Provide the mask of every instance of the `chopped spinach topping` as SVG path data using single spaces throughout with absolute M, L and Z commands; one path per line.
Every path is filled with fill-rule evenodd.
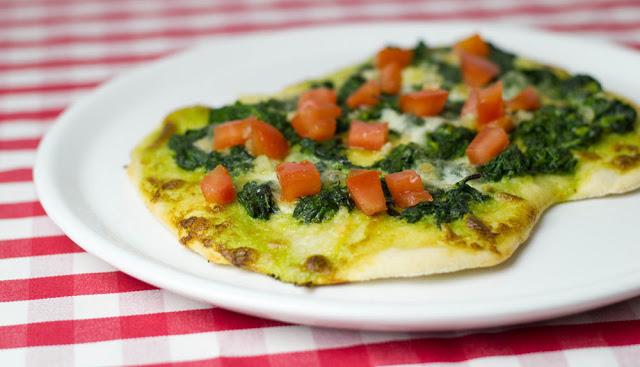
M 415 163 L 425 158 L 426 154 L 423 148 L 417 144 L 413 143 L 408 143 L 410 144 L 396 146 L 387 156 L 373 164 L 370 168 L 373 169 L 378 169 L 390 173 L 403 171 L 414 167 Z
M 438 72 L 442 76 L 443 80 L 441 87 L 444 89 L 450 90 L 452 88 L 457 84 L 462 83 L 462 76 L 460 67 L 456 65 L 453 65 L 443 61 L 433 61 L 437 66 Z
M 398 102 L 399 97 L 397 95 L 381 94 L 380 99 L 380 103 L 373 106 L 358 109 L 348 114 L 347 118 L 350 122 L 352 120 L 371 121 L 375 121 L 380 119 L 384 109 L 389 109 L 402 113 Z
M 279 209 L 273 198 L 271 188 L 267 183 L 259 184 L 253 180 L 244 185 L 241 191 L 237 195 L 238 202 L 246 209 L 248 215 L 256 219 L 268 220 L 271 214 L 276 213 Z
M 488 43 L 490 50 L 488 57 L 488 59 L 499 66 L 501 74 L 513 69 L 513 62 L 516 57 L 514 54 L 505 51 L 499 48 L 491 43 Z
M 417 66 L 426 61 L 430 58 L 429 52 L 429 48 L 427 46 L 423 41 L 419 41 L 418 43 L 413 50 L 412 60 L 411 61 L 411 65 Z
M 338 170 L 354 168 L 358 168 L 359 167 L 350 162 L 345 153 L 345 149 L 342 145 L 341 139 L 333 138 L 323 142 L 318 142 L 308 138 L 304 138 L 300 140 L 300 145 L 302 153 L 310 154 L 318 158 L 320 162 L 316 166 L 321 171 L 328 169 L 336 169 Z
M 328 188 L 324 188 L 320 193 L 299 198 L 298 203 L 295 208 L 293 213 L 293 217 L 306 223 L 319 223 L 333 218 L 337 212 L 342 207 L 346 207 L 349 211 L 353 209 L 354 205 L 345 186 L 335 185 Z
M 525 175 L 529 172 L 530 163 L 528 157 L 514 144 L 512 144 L 504 150 L 485 165 L 480 168 L 483 177 L 490 181 L 498 181 L 504 177 L 509 178 Z
M 608 99 L 592 96 L 585 100 L 584 105 L 593 111 L 594 119 L 594 123 L 602 128 L 606 132 L 610 132 L 618 134 L 623 134 L 635 130 L 635 123 L 637 119 L 637 112 L 632 106 L 616 99 Z
M 244 119 L 249 117 L 252 115 L 257 115 L 257 112 L 254 106 L 248 104 L 244 104 L 238 101 L 236 103 L 217 108 L 211 109 L 209 116 L 209 124 L 214 124 L 226 122 L 228 121 Z
M 224 154 L 214 151 L 212 151 L 205 167 L 207 171 L 213 170 L 217 165 L 222 165 L 233 174 L 237 174 L 242 172 L 246 172 L 253 169 L 253 165 L 254 157 L 248 152 L 244 146 L 235 146 L 230 148 L 228 154 Z
M 564 149 L 557 147 L 550 147 L 546 149 L 532 148 L 523 153 L 516 145 L 511 145 L 485 165 L 480 168 L 483 177 L 490 181 L 498 181 L 505 177 L 509 178 L 528 175 L 543 174 L 554 174 L 571 173 L 575 168 L 577 161 L 570 150 Z
M 581 103 L 576 103 L 566 106 L 547 105 L 536 111 L 532 119 L 522 123 L 512 135 L 524 146 L 524 153 L 515 144 L 507 148 L 481 169 L 485 178 L 491 181 L 497 181 L 505 177 L 509 178 L 519 176 L 541 174 L 560 174 L 573 172 L 577 161 L 572 152 L 580 149 L 584 149 L 598 142 L 607 133 L 623 134 L 634 130 L 637 119 L 637 113 L 633 107 L 617 99 L 608 99 L 591 95 Z M 583 77 L 570 81 L 568 79 L 564 85 L 573 85 L 578 94 L 574 94 L 574 98 L 579 98 L 581 91 L 597 92 L 600 88 L 588 77 Z
M 193 145 L 196 141 L 209 135 L 213 126 L 229 121 L 243 119 L 253 116 L 274 126 L 290 141 L 295 144 L 300 138 L 286 117 L 289 110 L 295 109 L 295 101 L 270 99 L 256 104 L 244 104 L 240 102 L 210 110 L 209 119 L 209 125 L 199 129 L 189 130 L 182 134 L 175 134 L 169 138 L 168 146 L 175 152 L 174 158 L 178 166 L 186 170 L 193 170 L 199 167 L 204 167 L 208 172 L 220 164 L 224 165 L 233 175 L 250 170 L 253 166 L 253 157 L 241 146 L 232 147 L 226 155 L 216 151 L 208 153 Z
M 524 145 L 524 153 L 515 144 L 506 149 L 484 166 L 481 170 L 485 178 L 491 181 L 497 181 L 505 177 L 509 178 L 519 176 L 541 174 L 563 174 L 572 172 L 578 162 L 573 155 L 573 151 L 587 147 L 599 140 L 603 130 L 600 126 L 585 121 L 575 108 L 566 106 L 559 106 L 547 105 L 536 111 L 532 120 L 524 121 L 512 135 Z
M 359 69 L 346 80 L 337 91 L 337 101 L 344 109 L 346 101 L 351 94 L 352 94 L 364 84 L 367 80 L 361 74 L 364 69 Z
M 401 213 L 401 217 L 411 224 L 419 221 L 425 217 L 433 217 L 439 227 L 443 223 L 448 223 L 461 218 L 466 214 L 471 213 L 470 205 L 473 203 L 478 203 L 486 201 L 490 198 L 468 185 L 467 181 L 478 178 L 481 176 L 476 174 L 468 177 L 455 184 L 453 188 L 449 190 L 433 189 L 429 191 L 434 200 L 422 202 L 415 206 L 407 208 Z
M 174 159 L 177 165 L 183 169 L 188 170 L 193 170 L 203 166 L 207 172 L 211 170 L 221 163 L 231 174 L 237 174 L 248 171 L 253 168 L 253 158 L 246 150 L 243 146 L 236 146 L 231 148 L 227 154 L 214 151 L 207 153 L 194 145 L 194 142 L 206 136 L 209 126 L 201 129 L 186 131 L 183 135 L 178 134 L 171 136 L 168 143 L 169 148 L 175 151 Z
M 464 154 L 467 147 L 476 135 L 475 131 L 459 126 L 455 126 L 451 124 L 444 123 L 439 126 L 433 131 L 427 134 L 427 141 L 426 152 L 427 156 L 437 159 L 450 160 L 460 157 Z
M 553 146 L 544 149 L 538 148 L 527 149 L 527 156 L 530 163 L 529 174 L 537 174 L 542 173 L 555 174 L 570 173 L 574 171 L 577 161 L 570 150 Z
M 570 101 L 583 101 L 588 97 L 601 91 L 600 83 L 590 76 L 582 74 L 579 74 L 563 80 L 561 87 L 561 95 Z
M 561 78 L 552 70 L 544 68 L 536 68 L 534 69 L 527 69 L 519 70 L 519 72 L 523 74 L 527 80 L 529 84 L 533 85 L 538 90 L 552 98 L 563 98 L 560 90 Z
M 457 119 L 460 115 L 462 108 L 464 105 L 465 101 L 455 101 L 447 100 L 444 107 L 443 111 L 440 112 L 440 116 L 446 119 L 453 119 L 451 120 Z
M 519 71 L 526 79 L 530 84 L 536 87 L 540 91 L 552 98 L 557 99 L 565 99 L 571 102 L 581 102 L 591 96 L 600 92 L 602 89 L 598 81 L 589 75 L 579 74 L 566 78 L 560 77 L 555 71 L 545 68 L 536 68 L 532 69 L 523 69 Z
M 194 142 L 206 136 L 208 127 L 196 130 L 187 130 L 183 135 L 177 134 L 171 136 L 168 142 L 168 147 L 175 152 L 174 159 L 177 165 L 183 169 L 188 170 L 193 170 L 197 168 L 206 166 L 208 154 L 193 145 Z
M 551 147 L 556 147 L 564 149 L 576 149 L 586 147 L 596 142 L 599 138 L 603 130 L 598 126 L 585 121 L 575 108 L 568 106 L 559 106 L 547 105 L 536 111 L 533 118 L 520 124 L 515 133 L 516 137 L 522 140 L 527 148 L 538 149 L 545 149 Z

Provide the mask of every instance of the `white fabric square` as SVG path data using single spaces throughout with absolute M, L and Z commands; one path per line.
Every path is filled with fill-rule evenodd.
M 113 272 L 118 270 L 101 259 L 100 259 L 89 253 L 85 252 L 81 252 L 77 253 L 73 253 L 71 256 L 74 258 L 73 263 L 73 274 L 99 273 L 108 272 Z
M 174 293 L 169 291 L 163 290 L 164 308 L 166 312 L 170 312 L 202 309 L 213 308 L 213 306 L 206 303 L 190 299 Z
M 91 365 L 92 366 L 116 366 L 123 365 L 123 348 L 121 340 L 112 340 L 112 341 L 78 344 L 74 346 L 74 361 L 76 365 L 83 366 Z
M 122 363 L 126 365 L 158 363 L 170 360 L 170 345 L 167 336 L 162 336 L 158 337 L 153 337 L 122 340 L 122 353 L 123 359 Z
M 236 356 L 261 355 L 265 354 L 267 351 L 265 340 L 264 329 L 244 329 L 242 330 L 234 330 L 219 332 L 217 333 L 217 337 L 221 356 L 225 356 L 229 357 Z
M 73 257 L 69 254 L 60 254 L 58 255 L 51 255 L 37 256 L 29 258 L 31 261 L 31 269 L 30 273 L 32 278 L 58 276 L 72 274 L 73 264 Z
M 28 319 L 29 323 L 45 322 L 49 321 L 72 320 L 74 317 L 73 297 L 60 297 L 58 298 L 53 298 L 30 301 L 28 307 Z
M 28 321 L 28 305 L 29 301 L 17 301 L 13 302 L 0 302 L 0 325 L 4 326 L 26 324 Z
M 586 348 L 582 349 L 565 350 L 564 354 L 569 366 L 584 367 L 616 366 L 618 363 L 613 352 L 612 352 L 610 348 Z
M 309 327 L 303 326 L 284 326 L 282 327 L 278 327 L 268 328 L 263 330 L 265 339 L 266 349 L 271 354 L 313 350 L 318 348 L 314 340 L 314 336 Z
M 32 347 L 27 350 L 26 361 L 26 366 L 32 366 L 36 367 L 43 366 L 51 366 L 53 365 L 52 361 L 55 361 L 55 365 L 64 366 L 72 365 L 74 361 L 74 345 L 57 345 L 53 346 L 48 346 Z
M 119 294 L 119 303 L 120 315 L 125 316 L 143 314 L 157 313 L 164 312 L 164 303 L 162 291 L 158 289 L 159 290 L 152 290 L 132 292 L 123 293 Z
M 168 337 L 171 356 L 172 361 L 182 361 L 197 360 L 215 358 L 219 356 L 220 352 L 216 334 L 215 332 L 210 332 L 206 333 L 201 333 L 181 335 L 172 336 Z
M 119 294 L 98 294 L 96 295 L 85 295 L 72 297 L 74 304 L 74 319 L 86 319 L 110 317 L 115 317 L 120 316 L 119 301 Z
M 31 258 L 27 257 L 18 257 L 16 258 L 8 258 L 0 260 L 0 281 L 9 280 L 21 279 L 25 279 L 30 278 L 31 268 Z

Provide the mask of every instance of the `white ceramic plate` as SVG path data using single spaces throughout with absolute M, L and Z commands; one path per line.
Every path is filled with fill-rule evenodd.
M 190 297 L 243 313 L 297 323 L 335 327 L 385 330 L 446 330 L 495 326 L 545 319 L 590 309 L 640 294 L 640 250 L 637 227 L 640 192 L 555 206 L 544 216 L 531 237 L 509 261 L 497 267 L 438 276 L 376 281 L 311 289 L 281 283 L 270 278 L 229 267 L 213 265 L 181 246 L 168 230 L 148 212 L 126 176 L 124 167 L 128 162 L 131 149 L 171 111 L 184 105 L 201 104 L 215 106 L 231 102 L 241 94 L 278 91 L 284 86 L 324 74 L 362 59 L 389 43 L 410 47 L 421 37 L 429 44 L 448 44 L 475 31 L 508 50 L 576 72 L 587 72 L 601 81 L 604 87 L 633 98 L 640 95 L 639 54 L 609 44 L 528 30 L 476 24 L 387 23 L 297 30 L 242 37 L 225 37 L 152 64 L 107 83 L 66 111 L 57 121 L 40 146 L 35 172 L 36 187 L 43 205 L 49 215 L 78 245 L 128 274 L 152 284 Z

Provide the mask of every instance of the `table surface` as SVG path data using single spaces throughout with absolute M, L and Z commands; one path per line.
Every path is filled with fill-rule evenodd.
M 369 23 L 390 20 L 477 20 L 508 23 L 602 39 L 640 50 L 640 2 L 617 0 L 509 1 L 487 0 L 478 1 L 344 0 L 327 2 L 292 0 L 212 1 L 74 0 L 0 0 L 0 360 L 5 365 L 72 365 L 209 364 L 218 366 L 333 366 L 424 365 L 453 366 L 640 366 L 640 298 L 570 317 L 514 327 L 447 333 L 394 333 L 336 330 L 286 324 L 242 315 L 185 298 L 136 280 L 95 258 L 65 236 L 46 215 L 34 190 L 32 170 L 39 141 L 67 106 L 113 76 L 148 61 L 182 50 L 196 43 L 231 34 L 253 34 L 276 29 L 291 29 L 330 24 Z

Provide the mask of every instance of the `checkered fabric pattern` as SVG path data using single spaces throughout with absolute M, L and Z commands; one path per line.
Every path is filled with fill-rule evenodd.
M 392 333 L 334 330 L 287 324 L 247 316 L 193 301 L 138 281 L 99 260 L 75 244 L 47 217 L 35 194 L 32 173 L 38 143 L 59 114 L 73 101 L 91 92 L 93 88 L 121 72 L 200 42 L 229 34 L 256 34 L 266 30 L 302 28 L 317 25 L 374 22 L 384 20 L 479 20 L 524 25 L 607 40 L 640 50 L 640 1 L 623 0 L 479 0 L 475 1 L 355 0 L 314 1 L 292 0 L 188 0 L 178 1 L 116 0 L 0 0 L 0 365 L 177 365 L 252 366 L 576 366 L 640 366 L 640 297 L 602 309 L 552 321 L 498 329 L 449 333 Z

